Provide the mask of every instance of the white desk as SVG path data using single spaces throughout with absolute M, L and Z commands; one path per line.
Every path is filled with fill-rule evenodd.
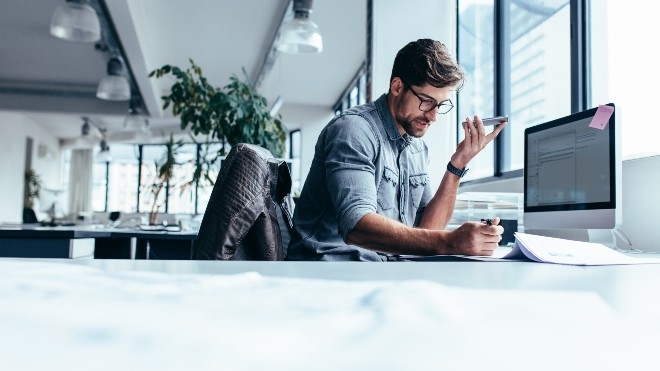
M 401 369 L 520 370 L 613 370 L 618 369 L 657 370 L 660 360 L 654 354 L 660 339 L 660 265 L 608 266 L 585 267 L 515 262 L 427 262 L 367 263 L 81 260 L 0 259 L 0 328 L 0 346 L 4 361 L 30 369 L 65 367 L 69 369 L 176 369 L 397 370 Z M 41 354 L 41 359 L 26 357 L 50 343 L 51 350 Z M 57 354 L 78 354 L 70 363 Z M 26 335 L 25 329 L 34 329 L 34 336 Z

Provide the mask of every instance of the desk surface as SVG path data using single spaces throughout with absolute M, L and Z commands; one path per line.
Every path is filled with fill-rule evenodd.
M 168 239 L 196 239 L 197 235 L 197 231 L 163 231 L 153 230 L 147 231 L 134 228 L 115 228 L 98 225 L 54 226 L 56 227 L 42 226 L 38 224 L 24 224 L 4 225 L 0 224 L 0 238 L 64 238 L 68 239 L 87 238 L 103 238 L 107 237 L 120 238 L 140 237 L 145 238 Z
M 92 226 L 57 226 L 53 227 L 47 226 L 42 226 L 38 224 L 24 224 L 6 225 L 0 225 L 0 238 L 59 238 L 68 239 L 106 237 L 111 237 L 111 229 L 105 229 Z
M 41 369 L 67 365 L 70 370 L 90 369 L 102 358 L 105 369 L 146 368 L 163 370 L 192 369 L 244 369 L 328 370 L 345 369 L 374 370 L 428 369 L 493 370 L 575 370 L 657 369 L 656 347 L 660 340 L 660 265 L 608 266 L 584 267 L 521 262 L 394 262 L 390 263 L 324 262 L 142 261 L 118 260 L 0 259 L 0 349 L 5 349 L 3 360 L 10 368 Z M 75 363 L 64 359 L 59 354 L 77 354 Z M 47 349 L 34 358 L 34 349 Z
M 267 277 L 278 277 L 329 280 L 354 281 L 400 281 L 423 280 L 454 286 L 479 289 L 512 290 L 558 290 L 595 292 L 614 309 L 622 314 L 634 316 L 648 316 L 660 318 L 660 268 L 660 264 L 597 266 L 573 266 L 527 262 L 402 262 L 380 263 L 346 262 L 287 262 L 231 261 L 155 261 L 114 259 L 73 261 L 64 259 L 47 259 L 43 261 L 90 266 L 107 272 L 144 271 L 177 274 L 199 274 L 230 275 L 254 272 Z

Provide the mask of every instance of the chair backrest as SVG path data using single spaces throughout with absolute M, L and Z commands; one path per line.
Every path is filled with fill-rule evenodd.
M 30 224 L 35 223 L 39 223 L 39 221 L 33 208 L 24 208 L 23 211 L 22 222 Z
M 283 161 L 275 159 L 269 151 L 259 146 L 242 143 L 234 146 L 223 162 L 205 211 L 193 251 L 193 259 L 204 260 L 284 260 L 292 227 L 293 202 L 291 196 L 291 177 L 287 164 Z

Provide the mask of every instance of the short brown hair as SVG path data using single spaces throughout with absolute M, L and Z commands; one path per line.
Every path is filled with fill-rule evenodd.
M 437 88 L 451 87 L 456 85 L 464 79 L 464 70 L 458 63 L 454 56 L 443 43 L 429 39 L 421 39 L 409 43 L 400 50 L 397 54 L 394 61 L 390 82 L 397 76 L 409 85 L 421 86 L 427 84 Z

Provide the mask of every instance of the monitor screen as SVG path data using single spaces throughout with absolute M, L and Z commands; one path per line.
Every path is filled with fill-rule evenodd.
M 616 122 L 614 109 L 609 119 L 604 115 L 605 126 L 593 127 L 591 125 L 599 107 L 597 107 L 525 129 L 524 210 L 524 229 L 613 229 L 621 216 L 616 204 L 620 201 L 620 181 L 621 171 Z M 614 108 L 614 104 L 610 103 L 606 105 Z

